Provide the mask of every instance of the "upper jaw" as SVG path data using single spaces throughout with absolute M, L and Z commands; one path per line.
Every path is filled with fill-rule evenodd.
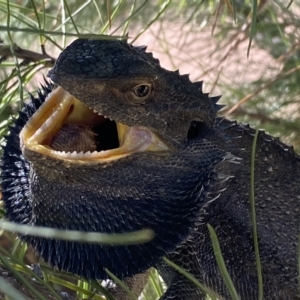
M 87 106 L 61 87 L 58 87 L 49 94 L 46 100 L 28 121 L 25 125 L 20 134 L 21 144 L 24 148 L 37 152 L 41 154 L 63 160 L 80 163 L 105 163 L 125 157 L 137 152 L 148 151 L 165 151 L 170 149 L 156 134 L 146 127 L 138 126 L 128 126 L 119 122 L 111 122 L 116 129 L 105 132 L 104 126 L 109 122 L 109 118 Z M 110 142 L 106 149 L 100 145 L 108 142 L 104 139 L 111 139 L 110 135 L 116 135 L 115 142 Z M 106 137 L 100 141 L 95 128 L 100 128 L 101 133 Z M 75 140 L 74 144 L 70 145 L 69 140 Z

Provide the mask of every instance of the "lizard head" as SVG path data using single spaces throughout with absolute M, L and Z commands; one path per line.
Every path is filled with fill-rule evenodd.
M 187 135 L 197 131 L 196 127 L 212 127 L 216 112 L 216 105 L 212 105 L 210 98 L 199 90 L 199 84 L 191 84 L 187 76 L 179 76 L 160 67 L 158 60 L 154 58 L 141 47 L 134 47 L 122 41 L 114 41 L 84 40 L 79 39 L 72 44 L 60 55 L 55 66 L 49 73 L 49 77 L 60 87 L 52 93 L 38 113 L 28 122 L 23 131 L 22 136 L 27 147 L 47 155 L 64 159 L 89 161 L 106 162 L 112 161 L 140 151 L 156 151 L 175 150 L 186 140 Z M 51 151 L 66 135 L 70 127 L 76 128 L 78 140 L 83 134 L 87 137 L 82 141 L 83 153 L 66 154 L 68 146 L 63 144 L 58 148 L 66 151 Z M 93 142 L 93 132 L 83 131 L 83 127 L 93 128 L 99 138 Z M 47 147 L 50 142 L 54 147 Z M 90 148 L 85 143 L 91 143 Z
M 148 228 L 155 232 L 154 240 L 144 244 L 117 247 L 74 243 L 33 237 L 25 237 L 42 255 L 46 260 L 62 269 L 90 278 L 106 278 L 105 267 L 120 277 L 129 276 L 142 271 L 155 264 L 160 257 L 169 252 L 186 239 L 196 220 L 200 221 L 203 207 L 219 193 L 213 187 L 218 178 L 213 168 L 225 158 L 225 152 L 219 144 L 220 137 L 214 125 L 217 109 L 217 98 L 210 98 L 201 91 L 201 84 L 190 82 L 187 76 L 163 69 L 155 59 L 141 47 L 134 47 L 123 41 L 87 40 L 79 39 L 66 48 L 59 57 L 49 76 L 56 85 L 45 87 L 45 93 L 24 108 L 8 138 L 3 157 L 3 193 L 9 219 L 16 222 L 64 229 L 113 233 L 128 232 Z M 11 181 L 11 173 L 24 174 Z M 13 189 L 21 183 L 20 190 Z

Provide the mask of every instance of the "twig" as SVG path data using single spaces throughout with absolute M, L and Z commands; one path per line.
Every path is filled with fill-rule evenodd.
M 235 110 L 232 114 L 235 117 L 244 117 L 246 116 L 250 118 L 248 119 L 255 120 L 259 120 L 261 124 L 266 123 L 270 123 L 275 125 L 279 125 L 281 123 L 281 119 L 277 118 L 272 118 L 261 112 L 249 112 L 239 107 L 239 108 Z
M 283 79 L 283 78 L 288 76 L 299 70 L 300 70 L 300 65 L 298 65 L 298 66 L 282 74 L 280 74 L 272 80 L 265 84 L 265 85 L 258 89 L 254 92 L 250 94 L 249 94 L 242 99 L 225 113 L 226 117 L 227 116 L 231 114 L 242 105 L 248 101 L 252 98 L 257 95 L 262 91 L 268 88 L 273 85 L 276 81 Z
M 54 58 L 49 55 L 45 53 L 40 53 L 28 50 L 23 49 L 17 45 L 15 43 L 13 46 L 9 45 L 6 45 L 1 43 L 0 46 L 0 63 L 5 60 L 9 57 L 17 57 L 18 59 L 22 59 L 29 62 L 35 62 L 43 60 L 47 60 L 47 65 L 51 66 L 55 63 L 55 58 Z

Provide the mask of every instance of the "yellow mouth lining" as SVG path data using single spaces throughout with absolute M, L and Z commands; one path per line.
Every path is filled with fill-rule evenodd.
M 45 155 L 64 160 L 74 161 L 95 162 L 108 162 L 122 158 L 137 152 L 146 151 L 164 151 L 169 149 L 166 144 L 159 139 L 156 134 L 144 127 L 130 127 L 116 121 L 116 125 L 118 133 L 119 147 L 110 150 L 79 152 L 58 151 L 50 147 L 51 141 L 64 124 L 83 124 L 86 126 L 92 126 L 102 121 L 106 118 L 98 112 L 89 108 L 62 88 L 59 87 L 50 93 L 46 100 L 25 125 L 20 134 L 20 138 L 25 148 Z

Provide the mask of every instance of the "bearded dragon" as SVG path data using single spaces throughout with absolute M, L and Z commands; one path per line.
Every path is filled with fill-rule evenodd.
M 250 186 L 250 164 L 254 130 L 249 127 L 217 116 L 222 105 L 217 104 L 220 97 L 210 97 L 202 91 L 202 82 L 191 82 L 187 75 L 165 70 L 145 47 L 135 47 L 124 41 L 91 40 L 77 39 L 63 51 L 48 75 L 53 83 L 47 83 L 37 97 L 25 104 L 8 136 L 2 159 L 2 189 L 7 218 L 15 223 L 63 229 L 110 233 L 122 233 L 145 229 L 152 229 L 156 236 L 149 242 L 136 245 L 111 246 L 79 243 L 23 235 L 22 239 L 33 246 L 47 262 L 57 267 L 90 279 L 107 279 L 106 268 L 123 280 L 156 266 L 168 287 L 162 299 L 205 299 L 205 293 L 161 260 L 164 255 L 190 272 L 220 299 L 231 299 L 217 265 L 207 227 L 208 223 L 213 226 L 218 236 L 225 263 L 240 298 L 247 300 L 258 299 L 258 289 L 249 198 Z M 265 299 L 299 299 L 297 262 L 299 227 L 299 157 L 292 148 L 261 131 L 256 146 L 255 169 L 255 195 L 259 245 L 261 257 Z

